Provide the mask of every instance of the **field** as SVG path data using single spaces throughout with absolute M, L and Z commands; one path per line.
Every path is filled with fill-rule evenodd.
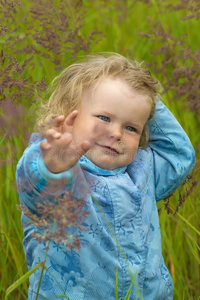
M 34 128 L 36 113 L 41 98 L 48 99 L 47 86 L 62 69 L 87 54 L 99 52 L 116 52 L 128 57 L 141 61 L 145 61 L 156 78 L 161 82 L 163 89 L 160 93 L 163 100 L 176 117 L 189 136 L 196 151 L 197 160 L 195 168 L 189 179 L 168 199 L 158 203 L 164 259 L 173 279 L 175 288 L 174 295 L 175 300 L 183 299 L 187 300 L 200 299 L 200 225 L 200 88 L 200 42 L 199 38 L 200 10 L 199 0 L 140 0 L 94 0 L 52 0 L 18 1 L 2 0 L 0 4 L 0 42 L 1 46 L 0 61 L 1 65 L 0 76 L 0 178 L 1 185 L 0 196 L 0 295 L 4 300 L 6 291 L 13 283 L 24 275 L 27 271 L 22 245 L 23 234 L 20 220 L 21 212 L 17 209 L 18 199 L 15 181 L 15 175 L 16 165 L 28 143 L 30 135 Z M 28 280 L 26 280 L 8 296 L 8 299 L 27 299 Z

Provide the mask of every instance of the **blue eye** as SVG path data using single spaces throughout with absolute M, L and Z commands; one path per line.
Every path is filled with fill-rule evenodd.
M 126 126 L 126 128 L 125 126 L 126 130 L 131 131 L 136 131 L 136 129 L 134 127 L 130 126 Z
M 98 116 L 100 119 L 106 122 L 109 122 L 110 120 L 110 118 L 105 116 L 100 116 L 102 115 Z

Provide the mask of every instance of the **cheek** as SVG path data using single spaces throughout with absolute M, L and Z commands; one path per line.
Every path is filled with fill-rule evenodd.
M 136 149 L 133 149 L 129 151 L 127 151 L 126 156 L 129 164 L 130 163 L 134 160 L 134 159 L 136 155 L 137 151 L 138 148 L 134 148 Z
M 75 142 L 78 143 L 83 142 L 81 141 L 85 140 L 85 135 L 87 135 L 83 124 L 81 124 L 83 123 L 78 121 L 80 120 L 76 120 L 73 126 L 72 131 L 73 137 Z
M 91 144 L 96 141 L 95 140 L 105 136 L 106 132 L 104 127 L 100 125 L 93 122 L 85 122 L 84 124 L 82 123 L 77 122 L 76 124 L 75 122 L 73 129 L 73 133 L 74 141 L 77 143 L 79 143 L 85 140 L 89 141 Z
M 140 138 L 140 136 L 138 135 L 134 137 L 130 137 L 126 139 L 128 140 L 124 141 L 126 146 L 126 149 L 131 152 L 134 153 L 136 152 L 139 146 Z
M 139 147 L 139 139 L 135 139 L 130 141 L 129 141 L 128 145 L 126 147 L 126 158 L 129 164 L 130 163 L 134 160 L 134 159 L 136 155 L 137 151 Z
M 94 125 L 90 124 L 93 126 L 90 127 L 91 133 L 92 136 L 95 137 L 100 137 L 106 134 L 106 130 L 105 130 L 104 126 L 103 126 L 99 124 L 92 124 Z

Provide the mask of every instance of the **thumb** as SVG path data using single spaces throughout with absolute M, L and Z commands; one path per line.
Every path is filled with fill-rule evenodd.
M 91 145 L 92 144 L 88 141 L 86 141 L 82 142 L 79 146 L 78 144 L 77 151 L 77 157 L 78 159 L 83 155 L 90 149 Z

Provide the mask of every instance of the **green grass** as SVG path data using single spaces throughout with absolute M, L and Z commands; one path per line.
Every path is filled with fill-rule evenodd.
M 173 1 L 152 1 L 153 5 L 149 6 L 142 1 L 122 0 L 114 1 L 96 0 L 92 2 L 88 0 L 84 0 L 82 11 L 86 11 L 83 22 L 83 27 L 79 29 L 78 35 L 87 43 L 88 36 L 93 29 L 102 32 L 95 36 L 87 51 L 81 50 L 77 53 L 79 58 L 86 53 L 105 52 L 117 52 L 123 55 L 150 62 L 155 62 L 159 67 L 162 63 L 163 56 L 151 53 L 159 47 L 159 39 L 154 40 L 143 38 L 137 33 L 150 31 L 150 25 L 156 20 L 160 22 L 166 31 L 170 29 L 173 36 L 179 38 L 186 34 L 185 39 L 186 45 L 190 45 L 191 49 L 196 50 L 199 46 L 199 22 L 194 19 L 184 22 L 180 19 L 186 15 L 187 10 L 170 12 L 166 8 L 164 14 L 159 13 L 165 4 Z M 33 115 L 38 103 L 30 105 L 31 100 L 24 97 L 22 102 L 26 112 L 14 120 L 17 133 L 9 138 L 4 137 L 7 127 L 1 128 L 0 143 L 1 158 L 0 177 L 1 186 L 0 195 L 0 294 L 4 300 L 6 290 L 16 281 L 20 279 L 27 271 L 22 244 L 23 234 L 20 219 L 20 213 L 17 209 L 18 199 L 15 181 L 15 174 L 16 164 L 28 143 L 29 136 L 25 134 L 27 129 L 31 133 L 33 126 Z M 178 191 L 170 199 L 171 213 L 168 215 L 163 206 L 163 202 L 158 202 L 158 207 L 162 208 L 160 214 L 160 221 L 164 259 L 171 273 L 175 287 L 174 299 L 198 299 L 200 295 L 200 270 L 199 265 L 200 261 L 199 250 L 200 244 L 199 227 L 200 207 L 200 183 L 196 187 L 179 210 L 179 214 L 174 215 L 173 210 L 178 202 Z M 196 150 L 198 164 L 200 156 L 200 119 L 198 113 L 189 111 L 184 102 L 180 99 L 170 102 L 174 91 L 170 91 L 164 96 L 164 100 L 181 124 L 189 136 Z M 23 70 L 22 79 L 31 77 L 30 82 L 40 81 L 44 76 L 47 84 L 58 74 L 52 61 L 56 56 L 53 52 L 45 50 L 37 44 L 30 33 L 24 44 L 35 44 L 38 50 L 50 53 L 50 58 L 41 58 L 39 54 L 34 55 L 33 66 L 29 65 Z M 28 25 L 21 21 L 31 5 L 32 1 L 26 1 L 22 8 L 17 10 L 13 24 L 6 22 L 8 27 L 14 29 L 21 23 L 21 27 L 15 34 L 16 38 L 19 31 L 21 37 L 25 35 Z M 27 299 L 28 279 L 8 296 L 8 299 Z M 76 28 L 76 19 L 78 14 L 73 6 L 71 0 L 66 2 L 66 14 L 71 13 L 70 28 Z M 0 43 L 5 52 L 12 57 L 16 57 L 20 64 L 24 61 L 24 55 L 17 53 L 13 53 L 10 47 L 3 47 L 6 35 L 1 38 Z M 59 56 L 63 65 L 68 65 L 72 60 L 70 51 L 63 53 Z M 162 82 L 166 82 L 166 75 L 161 72 L 155 75 Z M 39 28 L 39 21 L 34 24 L 34 19 L 29 16 L 28 23 Z M 199 167 L 195 167 L 195 175 L 199 182 L 200 176 Z M 172 71 L 170 66 L 166 66 L 167 75 Z M 60 1 L 53 1 L 55 10 Z M 8 124 L 14 121 L 8 118 Z M 186 184 L 180 190 L 185 191 Z M 17 44 L 16 49 L 22 45 Z M 147 20 L 148 16 L 152 21 Z M 64 44 L 64 39 L 60 41 Z M 26 58 L 30 57 L 27 53 Z

